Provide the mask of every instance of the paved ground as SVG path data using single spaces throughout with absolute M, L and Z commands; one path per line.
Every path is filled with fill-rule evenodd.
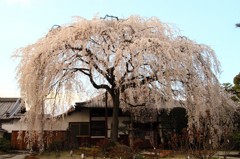
M 240 159 L 239 157 L 227 157 L 227 159 Z M 218 159 L 224 159 L 224 157 L 218 157 Z
M 219 159 L 222 159 L 224 154 L 229 155 L 227 154 L 232 155 L 238 155 L 239 153 L 239 151 L 230 151 L 228 152 L 220 151 L 214 156 L 219 157 Z M 240 159 L 239 157 L 231 157 L 227 156 L 227 159 Z
M 0 159 L 24 159 L 26 155 L 27 157 L 27 154 L 26 154 L 7 154 L 3 155 L 0 155 Z

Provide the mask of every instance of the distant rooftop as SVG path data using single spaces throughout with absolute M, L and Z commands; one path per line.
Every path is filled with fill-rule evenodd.
M 91 99 L 84 102 L 76 102 L 75 106 L 77 109 L 80 108 L 84 107 L 91 108 L 105 108 L 106 104 L 106 97 L 107 97 L 107 106 L 108 108 L 112 108 L 113 106 L 112 100 L 110 95 L 111 94 L 107 93 L 107 96 L 106 95 L 106 93 L 102 93 L 104 94 L 99 94 L 98 96 L 94 97 Z
M 15 102 L 20 98 L 1 98 L 0 96 L 0 102 Z
M 21 99 L 19 98 L 0 98 L 0 120 L 9 119 L 17 118 L 21 118 L 21 117 L 25 111 L 25 109 L 21 102 Z

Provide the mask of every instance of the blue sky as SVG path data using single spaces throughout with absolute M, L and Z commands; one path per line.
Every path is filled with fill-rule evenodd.
M 120 18 L 126 18 L 131 15 L 139 15 L 143 17 L 158 17 L 162 22 L 174 25 L 179 28 L 182 34 L 199 43 L 206 44 L 214 49 L 222 66 L 222 73 L 219 79 L 221 83 L 228 82 L 232 83 L 233 77 L 240 72 L 240 28 L 236 28 L 235 24 L 240 22 L 240 0 L 153 0 L 149 1 L 145 0 L 119 0 L 117 1 L 103 0 L 30 0 L 0 0 L 0 70 L 1 74 L 0 81 L 0 97 L 8 97 L 19 96 L 19 92 L 16 79 L 15 70 L 19 61 L 11 58 L 11 56 L 16 49 L 35 42 L 39 38 L 45 35 L 52 26 L 56 24 L 60 25 L 72 22 L 72 17 L 79 16 L 89 19 L 96 15 L 103 17 L 107 14 L 117 16 Z

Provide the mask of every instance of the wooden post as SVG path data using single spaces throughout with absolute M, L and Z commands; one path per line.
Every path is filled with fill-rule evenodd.
M 107 104 L 108 100 L 108 95 L 106 90 L 105 95 L 105 137 L 107 140 L 108 136 L 108 102 Z

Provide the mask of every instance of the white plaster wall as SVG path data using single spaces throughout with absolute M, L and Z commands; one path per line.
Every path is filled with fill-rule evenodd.
M 90 122 L 89 111 L 90 110 L 83 110 L 80 112 L 73 112 L 72 114 L 65 117 L 64 118 L 57 121 L 52 121 L 48 120 L 45 122 L 45 126 L 44 129 L 47 130 L 65 131 L 68 127 L 69 126 L 69 122 Z M 27 125 L 21 122 L 20 123 L 18 119 L 16 119 L 11 122 L 7 123 L 2 123 L 2 128 L 6 130 L 10 133 L 13 131 L 26 130 L 27 130 Z M 112 118 L 113 117 L 108 117 L 108 137 L 110 137 Z M 125 125 L 121 122 L 129 120 L 129 117 L 119 117 L 119 126 L 123 126 Z M 93 118 L 96 122 L 96 120 L 105 120 L 105 117 L 95 117 Z M 121 134 L 121 133 L 122 132 L 118 133 Z
M 19 119 L 15 119 L 7 123 L 2 123 L 2 128 L 8 131 L 8 133 L 11 133 L 12 131 L 25 130 L 26 130 L 27 127 L 26 124 L 25 124 L 21 122 L 19 122 Z
M 45 130 L 66 130 L 68 128 L 69 124 L 69 122 L 89 122 L 89 110 L 83 110 L 80 112 L 74 112 L 70 115 L 68 115 L 62 119 L 59 120 L 55 122 L 50 125 L 51 124 L 46 125 Z
M 56 121 L 46 120 L 44 124 L 45 124 L 44 129 L 45 130 L 57 130 L 62 131 L 60 130 L 65 130 L 68 128 L 69 122 L 89 122 L 89 110 L 84 110 L 80 112 L 73 112 L 72 114 L 67 116 L 62 119 Z M 17 131 L 22 130 L 22 131 L 27 130 L 27 123 L 19 122 L 18 118 L 7 123 L 2 123 L 2 128 L 6 130 L 10 133 L 13 131 Z

